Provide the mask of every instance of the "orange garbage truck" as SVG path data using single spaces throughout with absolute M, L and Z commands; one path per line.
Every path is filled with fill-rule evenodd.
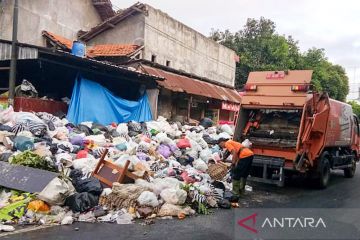
M 351 105 L 329 98 L 327 94 L 310 91 L 312 70 L 294 70 L 292 71 L 278 71 L 250 72 L 245 88 L 245 93 L 242 99 L 234 136 L 235 140 L 249 139 L 252 144 L 252 149 L 255 155 L 250 175 L 250 180 L 276 184 L 280 186 L 284 186 L 285 177 L 300 174 L 310 178 L 312 183 L 318 187 L 323 188 L 328 186 L 331 169 L 342 169 L 346 178 L 350 178 L 354 176 L 356 168 L 356 163 L 359 159 L 359 120 L 353 113 Z

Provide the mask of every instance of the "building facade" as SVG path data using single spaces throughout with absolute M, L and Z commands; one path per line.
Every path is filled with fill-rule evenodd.
M 234 108 L 222 109 L 223 103 L 239 104 L 240 97 L 234 89 L 236 61 L 238 57 L 234 51 L 219 44 L 171 17 L 165 13 L 146 4 L 138 3 L 117 14 L 113 17 L 96 26 L 79 37 L 90 46 L 100 44 L 135 44 L 141 46 L 141 52 L 121 64 L 127 64 L 151 74 L 157 74 L 165 78 L 168 84 L 158 84 L 161 86 L 158 101 L 158 113 L 167 118 L 176 118 L 181 121 L 193 119 L 198 120 L 204 117 L 209 117 L 218 122 L 222 121 L 228 123 L 234 121 L 236 116 Z M 230 92 L 229 96 L 226 92 Z
M 112 11 L 110 0 L 66 0 L 62 1 L 50 0 L 40 0 L 34 1 L 24 0 L 20 1 L 18 41 L 53 48 L 70 51 L 74 40 L 83 41 L 87 46 L 86 57 L 119 65 L 128 65 L 142 72 L 163 77 L 165 81 L 158 81 L 159 90 L 154 92 L 151 97 L 157 102 L 157 113 L 166 117 L 184 121 L 199 120 L 204 117 L 209 117 L 218 122 L 222 120 L 226 122 L 234 121 L 236 108 L 221 108 L 230 104 L 238 105 L 240 101 L 240 95 L 234 90 L 236 61 L 238 57 L 234 51 L 223 46 L 171 17 L 165 13 L 146 4 L 138 3 L 117 12 Z M 0 24 L 5 30 L 0 32 L 0 39 L 11 39 L 11 31 L 13 0 L 1 0 L 1 7 Z
M 146 4 L 139 4 L 132 7 L 137 9 L 126 16 L 126 12 L 118 16 L 118 21 L 113 21 L 112 26 L 105 22 L 102 29 L 98 29 L 92 30 L 79 38 L 86 41 L 88 45 L 101 44 L 108 43 L 106 44 L 120 43 L 127 44 L 131 43 L 144 46 L 143 53 L 141 58 L 150 61 L 169 67 L 176 70 L 192 74 L 230 87 L 234 87 L 236 62 L 236 53 L 232 50 L 212 40 L 182 23 L 174 19 L 167 14 Z

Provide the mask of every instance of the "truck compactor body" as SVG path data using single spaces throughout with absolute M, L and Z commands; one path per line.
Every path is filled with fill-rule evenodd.
M 236 140 L 249 139 L 252 143 L 252 149 L 255 155 L 251 172 L 250 179 L 268 183 L 273 183 L 283 187 L 285 177 L 297 174 L 302 174 L 310 178 L 313 184 L 323 189 L 328 185 L 330 174 L 330 169 L 343 169 L 345 177 L 353 177 L 356 169 L 356 163 L 359 159 L 359 120 L 353 113 L 351 106 L 345 103 L 331 99 L 326 93 L 310 92 L 312 70 L 292 70 L 294 71 L 262 72 L 250 72 L 245 88 L 245 93 L 242 99 L 239 115 L 236 126 L 235 135 Z

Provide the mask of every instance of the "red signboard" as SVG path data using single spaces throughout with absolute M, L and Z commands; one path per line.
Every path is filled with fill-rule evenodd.
M 221 109 L 225 110 L 234 111 L 239 111 L 239 104 L 232 103 L 226 102 L 222 102 L 222 104 Z

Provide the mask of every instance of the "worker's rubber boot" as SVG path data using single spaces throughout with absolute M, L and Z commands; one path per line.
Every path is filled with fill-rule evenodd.
M 246 194 L 245 193 L 246 179 L 247 178 L 240 178 L 240 182 L 239 180 L 240 184 L 239 189 L 240 195 Z
M 238 202 L 238 201 L 240 197 L 240 190 L 241 184 L 240 180 L 233 180 L 232 183 L 232 195 L 230 199 L 228 200 L 231 202 Z

